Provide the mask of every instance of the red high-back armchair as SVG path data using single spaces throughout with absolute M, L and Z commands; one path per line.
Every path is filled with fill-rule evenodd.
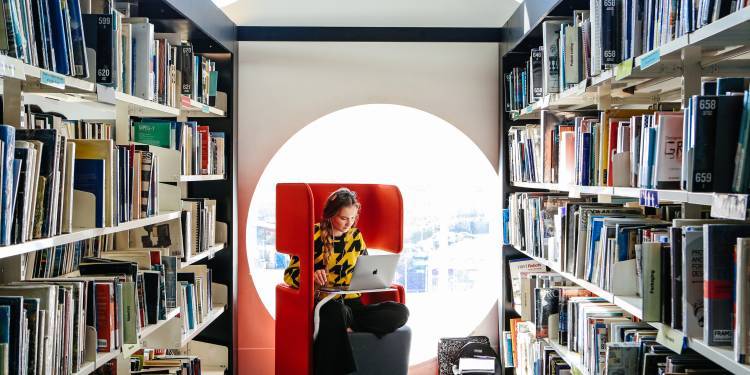
M 312 374 L 314 289 L 313 279 L 314 261 L 313 229 L 315 223 L 321 219 L 323 207 L 330 194 L 343 186 L 355 191 L 362 207 L 356 226 L 361 230 L 368 248 L 400 253 L 403 246 L 403 201 L 397 186 L 370 184 L 323 184 L 283 183 L 276 186 L 276 247 L 279 252 L 300 257 L 299 290 L 282 283 L 276 287 L 275 374 L 280 375 L 301 375 Z M 391 292 L 363 294 L 362 301 L 366 304 L 391 300 L 404 303 L 404 287 L 393 285 L 398 290 Z

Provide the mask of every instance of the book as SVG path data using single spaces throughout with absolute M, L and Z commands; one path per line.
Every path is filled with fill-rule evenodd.
M 704 309 L 703 288 L 703 226 L 687 226 L 682 229 L 682 255 L 683 295 L 682 322 L 683 330 L 688 337 L 703 338 Z
M 735 295 L 734 312 L 736 319 L 734 330 L 734 349 L 735 359 L 738 363 L 747 364 L 750 360 L 747 355 L 750 354 L 750 342 L 749 338 L 750 330 L 750 288 L 748 288 L 750 273 L 750 238 L 737 238 L 735 254 L 736 262 L 736 266 L 735 273 L 736 277 L 735 284 Z
M 544 94 L 556 93 L 560 93 L 560 63 L 559 50 L 560 28 L 563 23 L 562 21 L 545 21 L 542 25 L 542 33 L 544 53 L 543 56 Z
M 657 189 L 678 189 L 680 186 L 682 167 L 682 158 L 681 145 L 683 141 L 683 135 L 682 131 L 683 119 L 682 113 L 668 112 L 656 112 L 658 147 L 656 155 L 655 166 L 656 171 L 655 175 L 656 181 L 655 185 Z
M 75 168 L 74 189 L 91 193 L 95 198 L 95 224 L 98 229 L 104 227 L 105 219 L 105 160 L 99 159 L 77 159 L 75 162 Z
M 8 326 L 9 328 L 9 344 L 8 349 L 9 357 L 8 366 L 10 374 L 23 374 L 23 356 L 24 334 L 25 330 L 23 322 L 24 318 L 23 305 L 23 297 L 17 296 L 0 296 L 0 306 L 7 306 L 10 312 L 9 317 L 10 321 Z
M 85 37 L 86 47 L 96 51 L 95 72 L 95 77 L 96 83 L 111 86 L 116 85 L 114 62 L 116 62 L 114 55 L 115 50 L 113 43 L 116 39 L 114 18 L 114 14 L 82 14 Z
M 149 121 L 147 122 L 134 122 L 132 126 L 133 141 L 161 147 L 175 149 L 175 141 L 172 123 L 163 121 Z
M 736 141 L 739 137 L 740 126 L 743 104 L 743 96 L 720 96 L 717 98 L 716 119 L 717 124 L 714 148 L 713 165 L 713 191 L 718 192 L 731 192 L 733 173 L 733 169 L 726 167 L 735 161 L 736 151 L 736 147 L 730 147 L 727 145 L 735 145 Z
M 95 283 L 96 301 L 96 308 L 97 348 L 97 352 L 112 352 L 115 348 L 115 335 L 114 306 L 114 288 L 113 284 L 107 283 Z
M 703 235 L 704 260 L 703 264 L 704 282 L 704 340 L 709 345 L 733 345 L 733 336 L 734 306 L 733 307 L 735 276 L 733 272 L 735 266 L 733 249 L 736 244 L 736 238 L 750 235 L 750 226 L 738 224 L 704 224 Z
M 714 191 L 715 181 L 714 175 L 715 161 L 715 151 L 717 136 L 718 103 L 720 98 L 716 96 L 692 96 L 690 103 L 690 109 L 691 119 L 689 124 L 688 155 L 690 160 L 686 182 L 686 190 L 693 192 L 709 192 Z
M 0 139 L 3 143 L 3 151 L 0 157 L 0 161 L 2 164 L 3 173 L 0 182 L 0 211 L 2 214 L 0 217 L 0 244 L 5 245 L 9 245 L 11 241 L 12 219 L 13 216 L 12 207 L 15 197 L 13 194 L 13 163 L 15 159 L 15 146 L 16 132 L 15 128 L 7 125 L 0 125 Z

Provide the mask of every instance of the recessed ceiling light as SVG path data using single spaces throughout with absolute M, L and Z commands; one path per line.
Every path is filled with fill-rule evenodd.
M 215 4 L 216 5 L 221 8 L 232 4 L 238 1 L 239 0 L 212 0 Z

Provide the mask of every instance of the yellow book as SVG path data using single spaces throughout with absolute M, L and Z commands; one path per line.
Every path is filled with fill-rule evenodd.
M 76 159 L 84 159 L 105 160 L 105 205 L 104 209 L 105 213 L 105 226 L 114 226 L 116 222 L 115 220 L 114 199 L 113 195 L 114 189 L 114 142 L 111 140 L 87 140 L 75 139 L 71 141 L 76 142 Z

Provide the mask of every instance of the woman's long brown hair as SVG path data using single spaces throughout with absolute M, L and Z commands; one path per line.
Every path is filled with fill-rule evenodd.
M 325 204 L 321 221 L 320 226 L 323 253 L 325 266 L 328 271 L 328 261 L 334 249 L 333 242 L 333 235 L 332 218 L 338 214 L 341 208 L 353 206 L 357 207 L 357 217 L 361 209 L 361 204 L 358 202 L 356 193 L 348 188 L 340 188 L 330 195 Z

